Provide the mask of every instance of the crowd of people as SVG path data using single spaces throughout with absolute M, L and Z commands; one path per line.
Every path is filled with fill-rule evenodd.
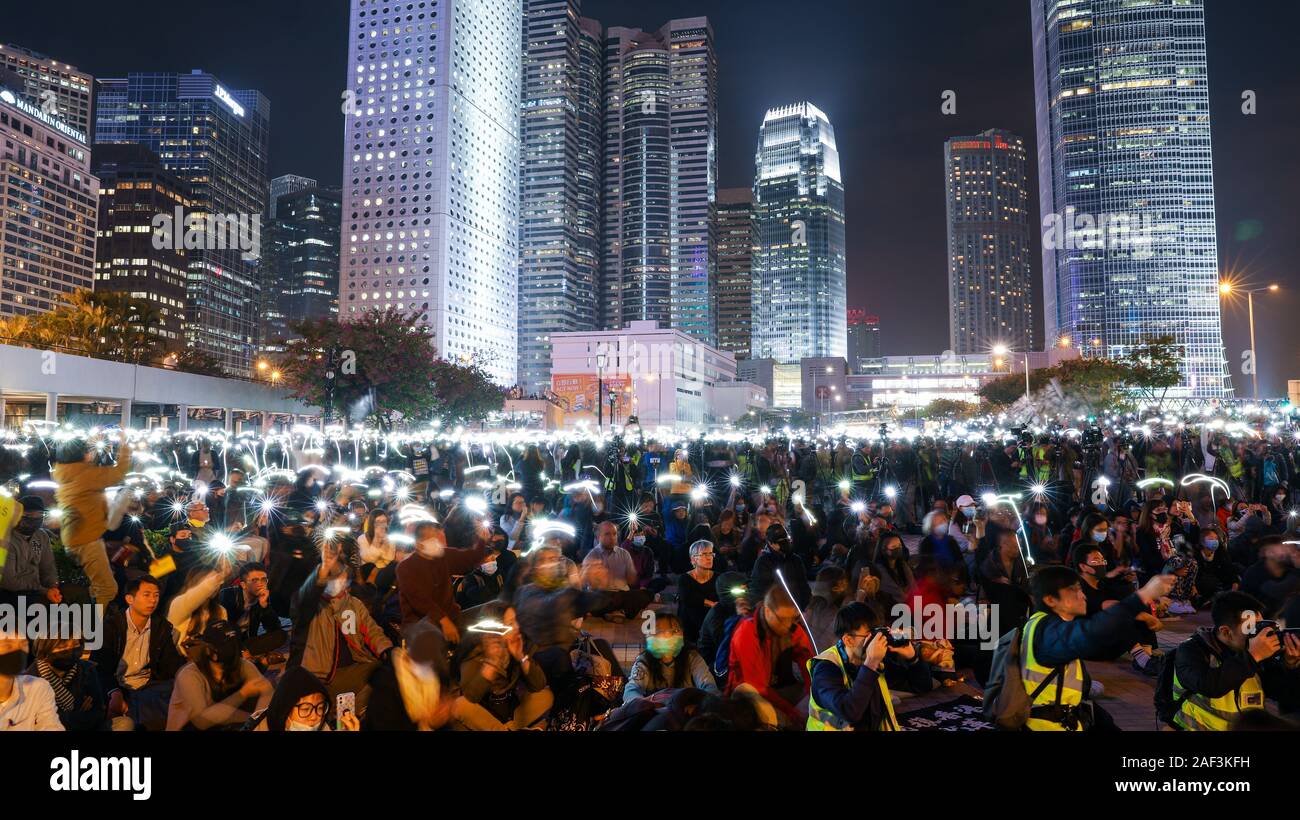
M 0 478 L 12 515 L 0 515 L 0 604 L 50 607 L 73 599 L 69 565 L 85 576 L 79 595 L 103 607 L 101 638 L 87 650 L 87 635 L 0 635 L 0 729 L 203 731 L 540 730 L 896 730 L 898 692 L 920 694 L 964 680 L 985 689 L 989 721 L 1034 730 L 1114 729 L 1085 663 L 1121 661 L 1151 680 L 1154 713 L 1176 729 L 1231 729 L 1300 712 L 1300 492 L 1296 488 L 1300 452 L 1293 430 L 1088 424 L 1083 429 L 916 435 L 655 438 L 636 433 L 513 438 L 292 433 L 275 436 L 121 434 L 117 431 L 9 433 L 0 456 Z M 896 628 L 898 606 L 997 607 L 1003 639 L 995 650 L 972 635 L 918 636 Z M 590 627 L 593 621 L 637 626 L 644 642 L 629 667 Z M 1176 647 L 1159 641 L 1166 622 L 1206 612 L 1210 622 Z M 1010 725 L 994 694 L 1011 687 L 1028 697 L 1029 716 Z

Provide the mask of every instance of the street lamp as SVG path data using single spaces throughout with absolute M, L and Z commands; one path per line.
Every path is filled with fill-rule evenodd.
M 1253 399 L 1258 400 L 1258 389 L 1257 378 L 1258 364 L 1256 356 L 1256 347 L 1253 308 L 1253 297 L 1254 293 L 1277 292 L 1281 289 L 1277 284 L 1272 284 L 1264 288 L 1241 288 L 1224 279 L 1219 286 L 1220 295 L 1227 297 L 1235 293 L 1243 293 L 1247 295 L 1250 339 L 1250 347 L 1252 363 L 1252 385 Z
M 604 398 L 603 389 L 603 372 L 607 362 L 608 356 L 604 353 L 600 353 L 596 355 L 596 360 L 598 371 L 598 394 L 596 403 L 598 414 L 598 430 L 603 431 L 603 402 Z

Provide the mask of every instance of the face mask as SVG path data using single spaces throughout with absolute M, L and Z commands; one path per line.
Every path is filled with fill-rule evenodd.
M 496 574 L 497 568 L 497 562 L 489 562 L 484 564 L 480 567 L 482 574 L 490 576 Z
M 1036 515 L 1035 518 L 1035 523 L 1040 526 L 1045 526 L 1048 521 L 1048 516 L 1044 515 Z
M 310 725 L 302 723 L 290 718 L 287 731 L 314 732 L 319 731 L 323 725 L 324 721 L 321 721 L 314 725 Z
M 973 519 L 975 516 L 977 511 L 975 507 L 964 507 L 960 509 L 964 515 L 969 519 Z
M 667 638 L 652 637 L 647 640 L 647 648 L 653 655 L 663 661 L 671 660 L 681 651 L 684 645 L 684 639 L 681 635 Z
M 948 524 L 941 524 L 936 526 L 932 529 L 932 533 L 937 537 L 945 537 L 948 531 Z
M 1205 539 L 1203 542 L 1203 547 L 1208 551 L 1212 552 L 1216 550 L 1219 544 L 1217 539 Z
M 201 529 L 205 527 L 206 523 L 205 521 L 196 520 L 191 518 L 189 521 L 189 523 L 193 529 Z
M 329 581 L 326 585 L 325 590 L 326 595 L 332 598 L 340 597 L 350 586 L 346 578 L 340 577 Z
M 29 536 L 35 533 L 40 527 L 40 519 L 33 519 L 23 518 L 13 529 L 24 536 Z
M 435 539 L 427 539 L 417 544 L 417 551 L 422 556 L 427 558 L 440 557 L 443 553 L 443 546 Z
M 178 550 L 184 551 L 189 549 L 192 543 L 192 539 L 179 539 L 175 539 L 175 545 Z
M 76 650 L 57 653 L 48 658 L 51 666 L 60 671 L 65 672 L 73 668 L 77 663 L 80 658 L 80 652 Z
M 1105 541 L 1107 537 L 1107 532 L 1101 531 L 1094 531 L 1092 534 L 1092 540 L 1097 543 L 1100 543 Z
M 632 538 L 632 542 L 635 546 L 639 547 L 644 546 L 646 540 L 645 536 L 639 535 Z
M 1168 518 L 1168 513 L 1157 513 L 1153 515 L 1153 520 L 1158 524 L 1163 524 L 1167 522 Z
M 24 650 L 20 650 L 0 655 L 0 676 L 15 677 L 21 674 L 26 664 L 26 654 Z

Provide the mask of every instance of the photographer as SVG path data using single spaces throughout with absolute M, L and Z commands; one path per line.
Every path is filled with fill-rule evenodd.
M 838 642 L 807 662 L 811 685 L 807 731 L 898 731 L 898 726 L 884 667 L 890 663 L 909 668 L 918 662 L 917 650 L 909 640 L 892 640 L 887 629 L 878 629 L 876 615 L 868 605 L 854 602 L 840 609 L 836 616 L 835 631 L 839 636 Z
M 1263 608 L 1258 600 L 1245 593 L 1227 591 L 1217 596 L 1212 605 L 1213 627 L 1203 627 L 1176 649 L 1173 659 L 1171 725 L 1184 730 L 1225 731 L 1242 710 L 1265 708 L 1265 696 L 1294 701 L 1300 694 L 1300 635 L 1287 634 L 1283 643 L 1274 623 L 1254 620 Z
M 90 581 L 91 593 L 97 604 L 105 607 L 117 597 L 118 587 L 110 566 L 103 537 L 108 528 L 108 511 L 104 491 L 108 488 L 122 483 L 131 466 L 131 450 L 123 437 L 118 449 L 114 466 L 104 466 L 99 463 L 99 447 L 91 446 L 82 438 L 74 438 L 63 442 L 58 448 L 51 477 L 57 482 L 56 499 L 63 512 L 60 527 L 60 538 L 67 550 L 78 559 Z

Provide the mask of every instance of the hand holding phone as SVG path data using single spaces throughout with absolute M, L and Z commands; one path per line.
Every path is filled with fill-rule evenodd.
M 336 699 L 336 729 L 340 731 L 344 730 L 344 723 L 345 717 L 355 715 L 355 692 L 345 692 L 339 694 Z

